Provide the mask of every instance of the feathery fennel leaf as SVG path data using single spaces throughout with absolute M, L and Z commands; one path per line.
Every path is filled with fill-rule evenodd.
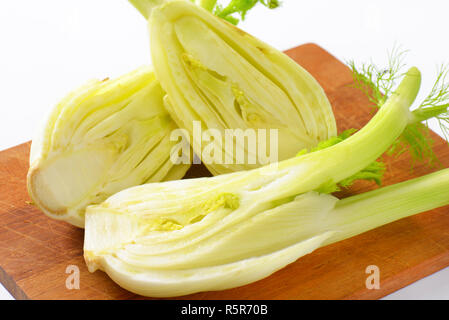
M 448 110 L 449 106 L 449 65 L 441 65 L 437 71 L 437 78 L 429 94 L 416 110 L 412 111 L 417 121 L 426 121 L 431 118 L 436 118 L 439 124 L 443 134 L 446 140 L 449 140 L 449 114 Z
M 437 120 L 445 139 L 449 142 L 449 87 L 448 66 L 443 65 L 437 71 L 437 76 L 431 91 L 421 104 L 412 112 L 412 121 L 406 128 L 401 136 L 395 142 L 389 150 L 388 154 L 396 156 L 408 151 L 413 159 L 412 168 L 416 161 L 423 162 L 433 165 L 437 162 L 437 158 L 433 151 L 433 140 L 430 135 L 428 124 L 428 120 L 433 118 Z M 405 65 L 404 60 L 407 52 L 396 47 L 389 53 L 388 60 L 388 66 L 385 68 L 380 68 L 373 64 L 364 64 L 357 66 L 354 61 L 349 61 L 348 64 L 352 71 L 354 80 L 354 86 L 365 93 L 375 108 L 381 108 L 387 99 L 394 93 L 393 89 L 396 85 L 397 80 L 403 75 Z
M 363 64 L 358 67 L 354 61 L 350 60 L 348 64 L 352 71 L 355 87 L 363 91 L 368 97 L 375 107 L 380 108 L 392 93 L 392 91 L 395 86 L 397 80 L 403 76 L 405 65 L 403 61 L 407 52 L 402 50 L 398 47 L 395 47 L 388 55 L 388 66 L 385 68 L 380 68 L 373 63 L 367 64 Z

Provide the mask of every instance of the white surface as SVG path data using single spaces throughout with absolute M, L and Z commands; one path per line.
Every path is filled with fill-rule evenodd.
M 14 299 L 8 291 L 0 284 L 0 300 L 14 300 Z
M 422 279 L 416 282 L 401 290 L 399 290 L 383 298 L 385 300 L 401 300 L 418 299 L 435 300 L 440 299 L 449 300 L 449 268 L 445 268 L 439 272 Z
M 0 150 L 30 140 L 43 114 L 48 112 L 61 97 L 90 78 L 114 77 L 149 62 L 149 51 L 146 23 L 126 0 L 22 0 L 22 1 L 0 1 L 0 90 L 1 96 L 0 119 Z M 355 0 L 285 0 L 282 8 L 271 12 L 261 7 L 249 13 L 246 21 L 239 26 L 279 49 L 286 49 L 307 42 L 315 42 L 343 61 L 354 59 L 361 62 L 372 60 L 381 64 L 385 62 L 387 52 L 398 44 L 410 50 L 408 62 L 419 67 L 423 74 L 423 91 L 428 91 L 437 65 L 449 61 L 449 49 L 447 17 L 449 10 L 449 0 L 408 0 L 378 0 L 374 2 Z M 448 298 L 449 271 L 446 270 L 406 288 L 388 298 L 397 297 L 423 299 L 428 298 Z M 0 289 L 0 298 L 6 298 L 5 294 Z

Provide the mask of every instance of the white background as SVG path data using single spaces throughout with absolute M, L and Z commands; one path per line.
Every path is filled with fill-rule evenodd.
M 30 140 L 42 117 L 69 91 L 91 78 L 113 77 L 127 72 L 141 65 L 150 63 L 146 22 L 126 0 L 37 0 L 4 1 L 0 1 L 0 150 Z M 274 11 L 261 7 L 249 13 L 245 22 L 239 26 L 282 51 L 307 42 L 317 43 L 343 61 L 354 59 L 361 62 L 373 61 L 381 65 L 385 63 L 387 52 L 397 45 L 410 50 L 407 61 L 411 65 L 417 65 L 423 73 L 423 93 L 429 90 L 438 64 L 449 62 L 448 20 L 449 4 L 447 0 L 408 1 L 391 0 L 362 1 L 358 0 L 284 0 L 283 7 Z M 388 298 L 449 299 L 449 268 L 393 294 Z M 0 287 L 0 298 L 7 298 L 8 294 Z

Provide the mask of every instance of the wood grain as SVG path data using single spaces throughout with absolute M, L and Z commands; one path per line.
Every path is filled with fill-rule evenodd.
M 267 278 L 246 286 L 225 291 L 200 293 L 184 297 L 190 299 L 377 299 L 449 265 L 449 208 L 445 207 L 401 220 L 352 238 L 320 249 L 302 258 Z M 29 203 L 25 182 L 28 165 L 29 143 L 0 152 L 0 282 L 18 299 L 138 299 L 143 298 L 121 289 L 102 272 L 88 273 L 82 257 L 83 231 L 65 223 L 49 219 Z M 352 78 L 350 70 L 342 63 L 317 45 L 307 44 L 285 52 L 314 75 L 324 88 L 332 104 L 340 131 L 353 127 L 360 128 L 370 119 L 372 111 L 368 101 L 358 90 L 351 87 Z M 410 158 L 405 154 L 396 159 L 386 158 L 388 170 L 384 183 L 386 185 L 416 177 L 438 169 L 419 164 L 410 171 Z M 366 277 L 365 268 L 370 265 L 376 265 L 380 268 L 381 286 L 379 290 L 367 290 L 365 284 Z M 65 285 L 67 277 L 66 267 L 74 264 L 80 268 L 80 290 L 68 290 Z M 449 167 L 449 148 L 443 140 L 433 133 L 435 151 L 443 167 Z M 369 190 L 373 185 L 366 183 L 359 183 L 339 196 L 344 196 Z M 208 174 L 204 167 L 194 166 L 187 175 L 193 177 Z

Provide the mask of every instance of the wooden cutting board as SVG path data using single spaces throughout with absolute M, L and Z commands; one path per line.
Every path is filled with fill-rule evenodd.
M 449 265 L 449 206 L 401 220 L 344 241 L 319 249 L 261 281 L 242 287 L 224 291 L 194 294 L 183 298 L 196 299 L 377 299 Z M 120 288 L 102 272 L 88 273 L 82 256 L 83 231 L 65 223 L 49 219 L 30 203 L 25 184 L 30 143 L 25 144 L 0 152 L 0 281 L 16 299 L 137 299 L 142 298 Z M 372 108 L 364 95 L 350 86 L 352 79 L 350 70 L 342 63 L 317 45 L 307 44 L 287 51 L 287 54 L 307 69 L 323 86 L 333 106 L 340 132 L 345 129 L 362 127 L 372 115 Z M 438 170 L 418 163 L 411 172 L 409 156 L 405 154 L 395 160 L 386 157 L 388 172 L 383 183 L 387 185 Z M 434 148 L 443 167 L 449 167 L 449 146 L 433 132 Z M 380 272 L 380 289 L 367 289 L 365 284 L 368 276 L 365 272 L 369 265 L 377 265 Z M 77 266 L 80 271 L 80 289 L 67 290 L 66 285 L 68 266 Z M 357 193 L 373 188 L 370 183 L 359 183 L 340 196 Z M 193 167 L 189 173 L 190 178 L 207 172 L 201 167 Z

